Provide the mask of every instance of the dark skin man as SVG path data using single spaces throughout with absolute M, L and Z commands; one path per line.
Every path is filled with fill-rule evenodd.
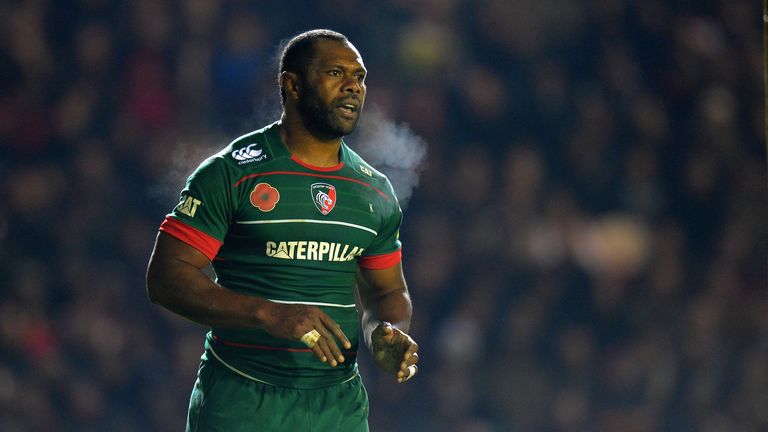
M 338 324 L 319 308 L 311 305 L 278 303 L 256 296 L 239 294 L 214 282 L 202 272 L 211 261 L 195 248 L 161 231 L 148 265 L 147 288 L 151 301 L 193 321 L 207 326 L 227 328 L 248 328 L 259 327 L 278 338 L 298 341 L 311 330 L 316 330 L 321 336 L 311 348 L 318 360 L 335 366 L 345 361 L 341 348 L 349 349 L 352 345 Z M 351 43 L 334 40 L 319 40 L 315 42 L 312 58 L 303 74 L 285 71 L 280 76 L 280 85 L 285 97 L 279 128 L 281 138 L 296 159 L 317 167 L 331 167 L 338 164 L 341 138 L 354 130 L 359 120 L 366 93 L 365 80 L 366 70 L 359 52 Z M 386 269 L 376 270 L 360 268 L 358 272 L 358 294 L 363 310 L 363 336 L 377 366 L 403 383 L 417 372 L 418 346 L 408 334 L 412 308 L 400 263 Z

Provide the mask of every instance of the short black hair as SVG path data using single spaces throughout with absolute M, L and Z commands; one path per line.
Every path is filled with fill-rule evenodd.
M 288 71 L 296 73 L 303 77 L 307 66 L 311 61 L 314 54 L 315 42 L 322 39 L 338 41 L 345 43 L 349 43 L 347 37 L 340 33 L 329 29 L 317 29 L 304 32 L 295 36 L 289 40 L 281 51 L 279 62 L 278 84 L 280 89 L 281 104 L 285 104 L 285 92 L 282 86 L 280 78 L 282 73 Z

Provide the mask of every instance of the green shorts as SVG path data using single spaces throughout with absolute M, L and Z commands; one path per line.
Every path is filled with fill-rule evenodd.
M 368 397 L 359 374 L 345 383 L 314 389 L 298 389 L 278 387 L 246 379 L 225 368 L 217 360 L 202 361 L 191 396 L 186 428 L 187 432 L 225 431 L 230 432 L 246 431 L 275 432 L 280 431 L 335 432 L 340 431 L 359 432 L 368 431 Z

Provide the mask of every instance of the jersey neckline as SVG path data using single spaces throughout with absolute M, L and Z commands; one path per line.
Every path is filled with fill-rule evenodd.
M 326 172 L 338 171 L 340 169 L 344 166 L 344 162 L 342 160 L 336 165 L 328 167 L 321 167 L 312 165 L 302 161 L 298 159 L 295 155 L 291 154 L 290 158 L 296 163 L 304 167 L 315 171 Z
M 276 142 L 277 145 L 282 151 L 286 155 L 295 163 L 309 170 L 320 172 L 332 172 L 337 171 L 343 168 L 345 164 L 344 161 L 346 157 L 345 145 L 346 146 L 342 138 L 339 150 L 339 163 L 336 165 L 328 167 L 322 167 L 309 164 L 300 160 L 293 154 L 292 154 L 287 146 L 283 141 L 279 133 L 279 121 L 275 121 L 268 129 L 267 134 L 268 141 Z

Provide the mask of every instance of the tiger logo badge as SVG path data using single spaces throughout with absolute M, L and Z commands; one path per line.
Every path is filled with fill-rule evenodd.
M 336 190 L 333 185 L 326 183 L 315 183 L 311 185 L 311 193 L 312 199 L 317 209 L 324 215 L 326 215 L 332 211 L 335 206 L 337 198 Z

